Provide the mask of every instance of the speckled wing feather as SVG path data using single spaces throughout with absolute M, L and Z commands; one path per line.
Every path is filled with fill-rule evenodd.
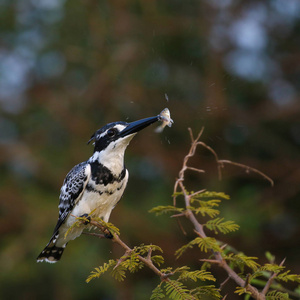
M 64 222 L 72 211 L 77 202 L 81 199 L 82 194 L 86 187 L 88 181 L 90 177 L 91 171 L 90 166 L 88 162 L 84 162 L 77 165 L 69 172 L 64 181 L 63 185 L 61 189 L 60 197 L 59 210 L 59 216 L 58 221 L 55 228 L 52 236 L 49 242 L 44 249 L 37 258 L 37 262 L 46 261 L 50 263 L 54 263 L 58 261 L 61 257 L 66 246 L 67 242 L 61 246 L 57 246 L 57 241 L 60 235 L 59 233 L 59 229 Z
M 85 188 L 90 176 L 90 165 L 86 162 L 82 162 L 74 167 L 67 175 L 62 186 L 60 194 L 59 213 L 59 218 L 53 233 L 55 233 L 63 223 L 81 197 L 81 195 Z

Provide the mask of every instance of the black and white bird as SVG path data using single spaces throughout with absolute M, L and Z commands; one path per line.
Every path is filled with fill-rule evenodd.
M 160 115 L 129 123 L 123 122 L 118 122 L 110 123 L 95 132 L 88 143 L 94 140 L 94 153 L 88 160 L 77 165 L 69 172 L 65 179 L 60 192 L 59 213 L 59 217 L 51 239 L 45 248 L 37 258 L 38 263 L 44 261 L 51 263 L 57 262 L 61 257 L 68 242 L 80 236 L 86 226 L 83 224 L 79 227 L 74 227 L 66 237 L 67 230 L 76 222 L 76 217 L 89 215 L 92 213 L 91 217 L 99 217 L 108 222 L 111 212 L 122 196 L 126 187 L 129 175 L 127 170 L 124 165 L 124 153 L 129 143 L 136 133 L 153 123 L 163 119 Z

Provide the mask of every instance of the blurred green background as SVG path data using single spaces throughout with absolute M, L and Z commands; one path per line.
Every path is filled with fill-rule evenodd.
M 299 82 L 300 78 L 300 2 L 296 0 L 259 0 L 255 1 L 223 0 L 168 0 L 164 1 L 146 0 L 0 0 L 0 147 L 0 234 L 0 299 L 93 299 L 116 300 L 147 299 L 160 280 L 146 269 L 129 276 L 124 283 L 117 283 L 108 275 L 86 284 L 85 279 L 93 268 L 104 263 L 106 259 L 118 257 L 124 253 L 109 241 L 82 236 L 69 244 L 61 261 L 54 265 L 36 263 L 35 258 L 49 240 L 58 216 L 57 206 L 60 187 L 67 172 L 76 164 L 87 159 L 94 150 L 85 144 L 93 132 L 107 123 L 120 120 L 131 121 L 158 114 L 165 107 L 169 108 L 175 124 L 160 134 L 153 133 L 153 126 L 142 131 L 131 143 L 126 153 L 126 165 L 130 172 L 129 184 L 122 200 L 112 213 L 111 220 L 121 231 L 121 236 L 130 246 L 153 243 L 163 247 L 167 266 L 187 265 L 198 269 L 201 253 L 193 250 L 176 262 L 173 252 L 194 236 L 190 224 L 182 222 L 189 236 L 183 235 L 175 220 L 166 216 L 156 217 L 147 212 L 155 205 L 170 205 L 174 182 L 190 143 L 187 128 L 191 127 L 196 135 L 205 126 L 202 141 L 211 146 L 221 157 L 257 168 L 275 180 L 274 188 L 262 178 L 234 167 L 225 167 L 222 181 L 218 181 L 214 158 L 205 150 L 198 150 L 192 164 L 207 171 L 202 175 L 191 174 L 187 183 L 193 190 L 205 188 L 230 194 L 232 199 L 222 205 L 222 216 L 236 221 L 241 227 L 240 232 L 220 238 L 251 256 L 259 256 L 263 263 L 266 249 L 275 255 L 278 263 L 286 256 L 286 265 L 296 273 L 300 272 L 299 242 L 300 226 L 300 120 Z M 220 282 L 226 278 L 224 272 L 213 269 Z M 238 299 L 231 291 L 229 299 Z M 229 284 L 228 290 L 235 287 Z

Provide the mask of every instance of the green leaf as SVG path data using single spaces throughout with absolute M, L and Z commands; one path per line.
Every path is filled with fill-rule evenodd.
M 186 266 L 182 266 L 177 268 L 172 272 L 175 273 L 182 273 L 182 272 L 190 270 L 190 267 Z
M 198 280 L 202 281 L 211 280 L 209 281 L 214 281 L 216 280 L 214 276 L 209 272 L 202 270 L 197 270 L 195 271 L 183 271 L 179 277 L 178 280 L 191 280 L 195 282 Z
M 263 265 L 260 269 L 262 271 L 266 271 L 276 273 L 278 273 L 285 269 L 285 267 L 284 266 L 280 266 L 276 264 L 271 264 L 267 263 Z
M 215 238 L 210 237 L 200 238 L 202 237 L 198 237 L 193 240 L 180 248 L 175 252 L 176 258 L 179 258 L 187 249 L 192 248 L 195 244 L 196 246 L 197 244 L 201 251 L 206 252 L 207 252 L 210 250 L 214 251 L 215 252 L 221 252 L 221 250 Z
M 86 280 L 87 284 L 88 283 L 93 279 L 98 278 L 103 274 L 109 270 L 111 268 L 115 266 L 117 262 L 114 260 L 109 260 L 109 262 L 108 263 L 104 263 L 103 266 L 100 266 L 94 269 L 96 271 L 92 271 L 91 273 Z
M 190 201 L 191 204 L 195 203 L 201 205 L 203 207 L 219 207 L 219 206 L 221 202 L 222 201 L 218 199 L 206 200 L 201 200 L 193 198 Z
M 127 257 L 126 258 L 120 265 L 132 273 L 133 273 L 143 268 L 144 264 L 139 260 L 138 255 L 138 254 L 134 252 L 130 252 L 132 253 Z
M 231 253 L 223 258 L 226 260 L 228 260 L 230 261 L 235 265 L 239 267 L 242 271 L 244 270 L 244 266 L 246 266 L 250 268 L 254 271 L 257 271 L 260 266 L 255 260 L 258 258 L 256 257 L 249 257 L 241 253 L 235 254 Z
M 294 282 L 297 281 L 295 282 L 300 282 L 300 275 L 294 274 L 289 274 L 290 272 L 290 270 L 289 270 L 285 272 L 277 275 L 275 278 L 282 281 L 286 282 L 290 281 Z
M 189 292 L 189 291 L 181 282 L 169 279 L 169 280 L 166 281 L 165 284 L 166 295 L 168 295 L 170 299 L 179 300 L 195 300 L 195 299 Z
M 274 263 L 275 259 L 275 256 L 273 255 L 268 251 L 266 251 L 265 254 L 266 257 L 271 264 Z
M 241 287 L 237 287 L 235 291 L 235 293 L 239 294 L 237 295 L 250 294 L 251 296 L 251 293 L 250 292 L 245 289 L 247 288 Z
M 234 292 L 240 296 L 244 294 L 248 294 L 251 295 L 251 294 L 250 292 L 246 290 L 246 288 L 239 286 L 235 289 L 235 290 Z
M 162 287 L 161 289 L 161 284 L 159 284 L 152 292 L 150 299 L 151 300 L 159 300 L 165 298 L 165 297 Z
M 236 224 L 232 221 L 224 221 L 223 222 L 224 218 L 215 218 L 217 219 L 210 220 L 205 224 L 203 225 L 205 226 L 210 230 L 214 231 L 216 234 L 220 232 L 225 234 L 231 232 L 235 231 L 239 229 L 239 225 Z
M 206 286 L 201 286 L 191 290 L 191 294 L 197 299 L 203 299 L 203 296 L 209 296 L 209 299 L 218 299 L 222 298 L 222 295 L 220 293 L 219 289 L 218 289 L 213 285 L 210 285 Z
M 214 199 L 229 200 L 230 198 L 230 196 L 222 192 L 205 191 L 205 192 L 197 194 L 192 198 L 199 199 Z
M 174 206 L 168 205 L 170 206 L 159 206 L 155 207 L 148 211 L 151 213 L 155 213 L 157 216 L 165 213 L 170 213 L 170 212 L 174 213 L 175 212 L 180 213 L 184 211 L 184 208 L 179 208 Z
M 160 255 L 154 255 L 156 256 L 152 256 L 151 259 L 153 263 L 159 266 L 163 264 L 164 264 L 164 258 Z
M 215 216 L 219 215 L 220 211 L 216 209 L 212 208 L 208 206 L 202 206 L 200 202 L 200 204 L 201 206 L 196 208 L 196 207 L 191 206 L 189 207 L 188 208 L 197 214 L 199 214 L 199 213 L 203 216 L 207 215 L 212 218 L 217 217 Z
M 269 292 L 266 296 L 266 300 L 288 300 L 289 298 L 289 297 L 288 293 L 284 293 L 277 291 L 273 291 Z
M 207 252 L 211 250 L 215 252 L 220 252 L 221 250 L 218 244 L 216 239 L 211 237 L 207 237 L 203 238 L 197 238 L 196 243 L 202 252 Z
M 162 253 L 163 253 L 163 251 L 160 246 L 154 245 L 143 245 L 143 244 L 139 246 L 134 248 L 134 251 L 140 254 L 141 255 L 147 254 L 150 250 L 154 251 L 158 251 Z
M 160 270 L 160 271 L 165 274 L 173 273 L 173 268 L 172 267 L 168 267 L 166 268 Z
M 122 262 L 118 267 L 113 269 L 111 273 L 112 276 L 118 281 L 124 281 L 124 280 L 126 276 L 125 274 L 126 268 L 123 264 Z

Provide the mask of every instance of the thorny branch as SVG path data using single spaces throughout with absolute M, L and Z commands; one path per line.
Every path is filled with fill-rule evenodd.
M 256 173 L 268 180 L 273 187 L 273 180 L 266 175 L 259 171 L 255 169 L 238 163 L 232 162 L 228 160 L 220 160 L 218 156 L 214 150 L 203 142 L 199 141 L 204 129 L 203 127 L 195 140 L 192 130 L 189 127 L 189 131 L 191 139 L 191 146 L 189 151 L 187 155 L 185 156 L 181 170 L 179 172 L 179 177 L 176 181 L 174 187 L 173 205 L 176 206 L 176 194 L 179 188 L 183 194 L 186 208 L 185 213 L 181 214 L 190 220 L 193 225 L 196 232 L 199 236 L 203 238 L 207 237 L 202 224 L 199 222 L 193 212 L 189 209 L 190 203 L 191 198 L 198 194 L 203 192 L 204 190 L 194 192 L 193 194 L 188 194 L 185 188 L 184 183 L 185 178 L 184 177 L 186 171 L 191 170 L 199 172 L 204 172 L 204 170 L 193 168 L 188 166 L 188 162 L 191 157 L 193 157 L 198 146 L 202 146 L 213 154 L 218 167 L 218 175 L 220 180 L 222 177 L 222 168 L 224 168 L 224 164 L 229 164 L 237 166 L 246 169 L 247 173 L 251 171 Z M 248 282 L 241 278 L 227 263 L 223 258 L 220 252 L 213 252 L 214 259 L 202 260 L 219 265 L 222 268 L 227 272 L 229 278 L 233 279 L 239 286 L 244 288 L 251 293 L 252 297 L 258 300 L 265 300 L 265 296 L 268 291 L 273 280 L 276 274 L 271 277 L 265 286 L 262 292 L 259 292 L 258 289 L 253 286 Z
M 148 252 L 146 257 L 144 257 L 140 255 L 137 256 L 139 260 L 143 263 L 157 275 L 160 277 L 161 281 L 166 281 L 171 280 L 168 278 L 174 274 L 170 273 L 164 273 L 159 270 L 153 263 L 151 258 L 152 252 L 152 248 L 150 248 Z M 115 267 L 116 268 L 132 253 L 133 249 L 132 249 L 123 241 L 120 238 L 117 234 L 113 233 L 112 235 L 113 235 L 112 241 L 119 245 L 120 246 L 125 250 L 125 254 L 121 257 Z M 101 224 L 97 221 L 91 220 L 90 225 L 94 226 L 100 229 L 104 234 L 91 233 L 84 233 L 86 234 L 95 236 L 99 238 L 103 238 L 105 237 L 104 233 L 107 233 L 107 229 Z
M 278 273 L 276 273 L 274 272 L 273 274 L 268 280 L 265 286 L 262 291 L 262 294 L 265 295 L 266 295 L 274 279 Z M 280 267 L 283 266 L 283 265 L 285 261 L 285 258 L 279 265 Z

